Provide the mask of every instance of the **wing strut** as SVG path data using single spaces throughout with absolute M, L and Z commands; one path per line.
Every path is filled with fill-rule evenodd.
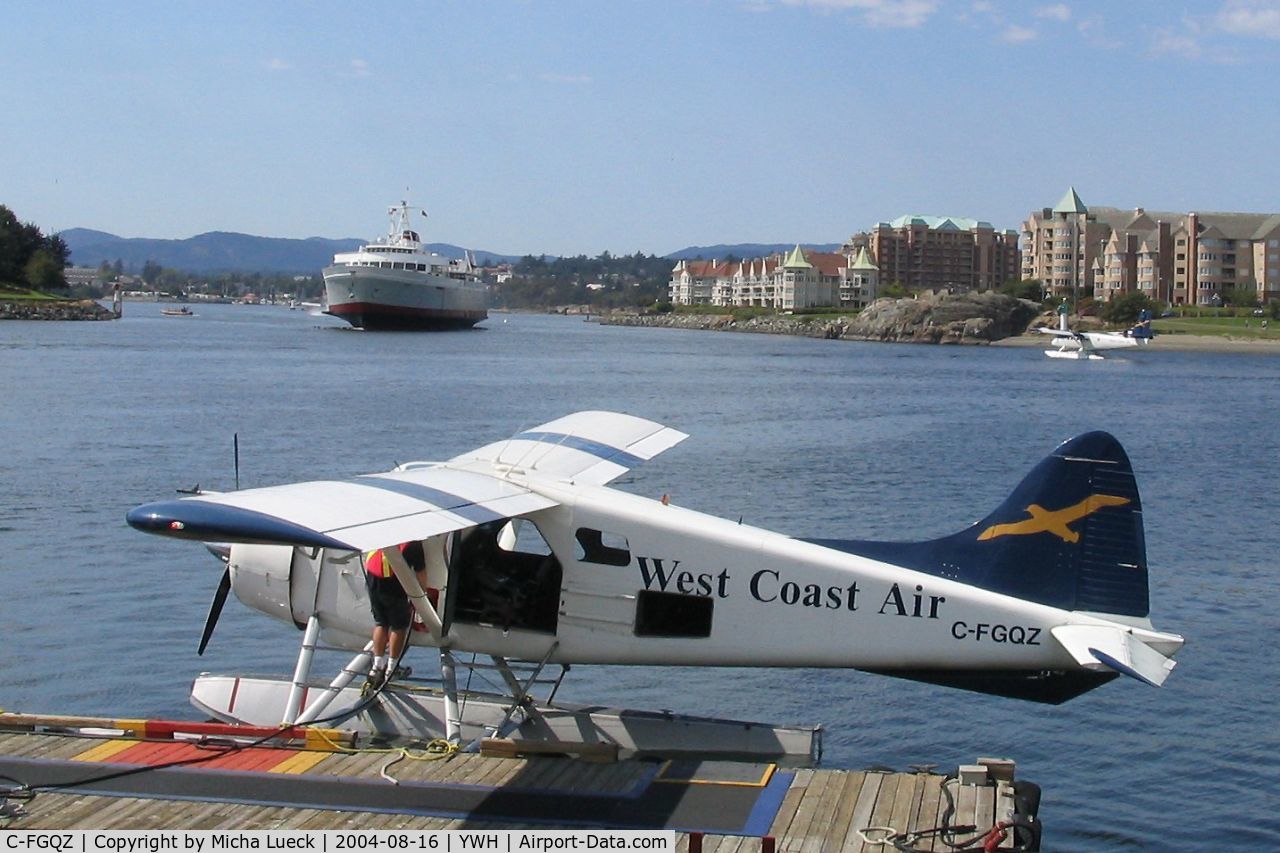
M 530 696 L 530 692 L 550 658 L 558 648 L 558 640 L 551 645 L 541 660 L 533 668 L 527 679 L 523 683 L 516 677 L 510 664 L 506 658 L 501 656 L 491 656 L 494 668 L 498 671 L 509 689 L 512 700 L 501 720 L 493 727 L 489 736 L 494 737 L 505 736 L 507 726 L 516 710 L 524 706 Z M 465 751 L 471 752 L 479 749 L 481 738 L 477 739 L 467 746 Z M 564 667 L 560 676 L 563 677 Z
M 320 625 L 318 616 L 313 612 L 307 622 L 282 722 L 290 726 L 296 722 L 301 708 L 307 681 L 309 677 L 313 658 L 319 635 Z
M 433 639 L 438 643 L 442 640 L 443 627 L 441 619 L 419 582 L 415 573 L 408 565 L 398 547 L 382 548 L 383 557 L 391 567 L 395 575 L 406 592 L 414 608 Z

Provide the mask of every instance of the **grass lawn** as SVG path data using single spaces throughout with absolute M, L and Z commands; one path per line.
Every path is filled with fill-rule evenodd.
M 1153 320 L 1153 328 L 1157 334 L 1187 334 L 1239 338 L 1275 339 L 1280 341 L 1280 320 L 1271 320 L 1265 317 L 1173 317 Z M 1265 319 L 1268 323 L 1268 328 L 1263 328 L 1262 323 Z
M 7 300 L 33 300 L 66 301 L 67 297 L 63 296 L 56 296 L 20 287 L 0 283 L 0 299 Z

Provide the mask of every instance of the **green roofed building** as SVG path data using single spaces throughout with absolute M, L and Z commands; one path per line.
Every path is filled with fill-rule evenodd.
M 1071 187 L 1056 206 L 1033 212 L 1023 224 L 1021 239 L 1021 278 L 1040 280 L 1051 295 L 1089 297 L 1107 302 L 1127 292 L 1139 292 L 1164 303 L 1212 306 L 1222 304 L 1224 294 L 1243 288 L 1256 292 L 1259 304 L 1280 298 L 1280 214 L 1254 213 L 1190 213 L 1088 206 Z
M 681 260 L 674 267 L 669 284 L 670 299 L 673 304 L 760 307 L 783 311 L 801 311 L 814 308 L 835 308 L 857 310 L 867 306 L 877 298 L 878 270 L 865 251 L 848 254 L 816 251 L 796 245 L 791 251 L 737 262 Z

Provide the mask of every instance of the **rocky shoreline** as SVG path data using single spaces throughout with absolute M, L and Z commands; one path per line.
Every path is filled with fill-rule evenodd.
M 728 314 L 655 314 L 617 313 L 601 316 L 600 324 L 795 335 L 826 339 L 949 344 L 986 345 L 1005 338 L 1022 335 L 1040 310 L 1037 304 L 998 293 L 988 293 L 923 295 L 913 299 L 880 299 L 857 315 L 804 316 L 770 315 L 740 320 Z
M 47 320 L 64 321 L 107 320 L 116 319 L 117 315 L 94 300 L 0 300 L 0 320 Z

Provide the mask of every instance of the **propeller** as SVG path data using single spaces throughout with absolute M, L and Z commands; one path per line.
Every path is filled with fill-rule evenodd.
M 211 548 L 216 556 L 224 560 L 227 564 L 211 604 L 198 649 L 198 655 L 202 656 L 213 633 L 231 587 L 231 572 L 229 547 L 225 555 L 221 551 Z M 235 488 L 238 492 L 240 486 L 240 460 L 238 432 L 233 434 L 233 449 L 235 484 Z
M 211 604 L 209 612 L 198 649 L 198 655 L 203 655 L 208 643 L 215 628 L 231 587 L 231 569 L 228 564 L 221 578 Z

